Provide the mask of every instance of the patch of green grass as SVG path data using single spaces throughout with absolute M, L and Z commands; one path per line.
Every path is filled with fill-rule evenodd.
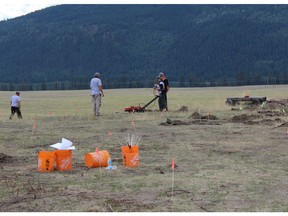
M 1 200 L 12 203 L 16 195 L 15 188 L 20 190 L 19 197 L 31 192 L 31 186 L 41 185 L 39 193 L 45 197 L 45 202 L 52 203 L 46 210 L 85 211 L 111 211 L 105 200 L 109 203 L 114 210 L 125 211 L 135 210 L 144 211 L 212 211 L 255 211 L 263 209 L 269 211 L 287 211 L 287 196 L 284 192 L 287 185 L 287 157 L 285 157 L 287 136 L 279 127 L 272 129 L 265 125 L 249 125 L 229 123 L 214 125 L 160 126 L 168 118 L 188 121 L 188 117 L 196 111 L 204 115 L 209 113 L 223 120 L 240 113 L 230 111 L 231 107 L 225 105 L 226 96 L 242 96 L 247 92 L 252 96 L 264 96 L 278 98 L 286 98 L 287 86 L 272 87 L 182 88 L 172 88 L 168 94 L 169 112 L 163 113 L 157 112 L 157 103 L 152 106 L 153 112 L 135 113 L 125 113 L 123 108 L 135 105 L 144 104 L 153 98 L 150 89 L 137 89 L 105 90 L 101 110 L 104 116 L 93 118 L 88 90 L 68 91 L 22 92 L 23 120 L 7 120 L 10 112 L 9 99 L 13 92 L 1 92 L 0 109 L 0 152 L 12 156 L 12 160 L 1 164 L 0 193 Z M 77 149 L 73 153 L 73 170 L 68 172 L 37 173 L 37 155 L 34 151 L 36 147 L 46 150 L 52 150 L 49 145 L 59 142 L 63 137 L 72 141 Z M 138 168 L 123 168 L 121 146 L 126 145 L 126 136 L 135 132 L 142 137 L 139 144 L 140 164 Z M 87 169 L 84 164 L 84 155 L 96 149 L 108 151 L 117 170 L 107 171 L 103 168 Z M 27 203 L 34 203 L 35 211 L 41 211 L 41 201 L 34 201 L 29 194 L 27 201 L 6 205 L 4 211 L 15 211 L 31 209 Z M 172 157 L 176 162 L 174 185 L 175 192 L 171 202 L 172 177 L 171 166 Z M 5 185 L 5 179 L 17 176 L 17 185 L 13 188 L 14 180 L 9 181 L 10 186 Z M 176 112 L 182 106 L 188 106 L 188 113 Z M 33 128 L 34 120 L 37 124 L 37 128 Z M 76 201 L 69 205 L 69 199 Z M 133 120 L 135 125 L 130 124 Z M 131 203 L 135 204 L 133 209 Z M 65 203 L 65 207 L 60 204 Z

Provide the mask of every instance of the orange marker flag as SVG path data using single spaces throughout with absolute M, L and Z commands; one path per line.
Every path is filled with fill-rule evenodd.
M 108 134 L 107 132 L 108 136 L 112 136 L 112 132 L 108 132 Z
M 132 120 L 131 125 L 134 126 L 135 126 L 134 120 Z
M 37 128 L 37 124 L 35 119 L 34 122 L 33 128 L 36 129 Z
M 175 167 L 175 162 L 173 158 L 172 160 L 171 167 L 173 171 Z
M 172 199 L 173 197 L 174 183 L 174 174 L 175 162 L 173 158 L 171 163 L 172 173 Z

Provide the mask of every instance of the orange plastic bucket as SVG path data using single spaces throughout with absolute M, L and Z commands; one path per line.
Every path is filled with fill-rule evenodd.
M 139 151 L 138 146 L 131 146 L 131 148 L 128 147 L 130 146 L 122 146 L 122 151 L 123 165 L 129 167 L 137 167 L 139 164 Z
M 72 150 L 55 150 L 56 158 L 56 170 L 71 170 L 72 168 Z
M 85 161 L 85 165 L 90 168 L 105 167 L 106 167 L 108 166 L 108 162 L 107 162 L 110 155 L 107 150 L 103 150 L 101 151 L 88 153 L 86 154 L 84 159 Z
M 38 171 L 41 172 L 49 172 L 53 171 L 55 159 L 55 152 L 43 151 L 39 151 L 38 154 Z

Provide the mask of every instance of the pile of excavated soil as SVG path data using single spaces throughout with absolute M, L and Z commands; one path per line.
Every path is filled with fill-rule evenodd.
M 235 115 L 227 121 L 234 123 L 242 123 L 252 125 L 273 125 L 281 123 L 285 121 L 279 118 L 279 117 L 284 116 L 288 116 L 288 99 L 283 99 L 281 100 L 271 100 L 267 101 L 261 105 L 249 104 L 245 104 L 245 106 L 238 108 L 232 108 L 232 110 L 237 110 L 241 111 L 244 109 L 253 110 L 257 111 L 257 114 L 247 114 Z M 189 116 L 188 119 L 192 119 L 192 121 L 173 120 L 168 118 L 166 122 L 159 124 L 165 126 L 180 125 L 203 124 L 220 124 L 220 121 L 208 121 L 211 120 L 220 120 L 216 116 L 208 114 L 206 115 L 202 115 L 198 112 L 195 112 Z M 188 112 L 188 107 L 183 106 L 175 112 Z M 278 117 L 278 118 L 274 119 L 270 117 Z M 274 110 L 278 108 L 280 110 Z
M 283 123 L 277 127 L 288 127 L 288 122 L 285 122 Z
M 240 114 L 242 115 L 237 115 L 232 117 L 231 120 L 232 122 L 237 123 L 245 122 L 250 121 L 261 118 L 261 116 L 259 115 L 254 115 Z
M 3 153 L 0 153 L 0 163 L 9 162 L 7 161 L 11 160 L 12 157 Z
M 272 117 L 277 116 L 284 116 L 288 114 L 284 111 L 285 112 L 281 111 L 269 110 L 259 110 L 261 111 L 257 111 L 257 113 L 262 114 L 266 116 Z
M 218 125 L 221 123 L 218 121 L 209 121 L 212 120 L 218 120 L 218 118 L 216 116 L 208 114 L 206 115 L 201 115 L 200 113 L 196 112 L 194 112 L 190 117 L 189 115 L 188 119 L 192 119 L 192 122 L 191 120 L 187 121 L 177 120 L 173 120 L 169 118 L 167 118 L 166 122 L 162 123 L 159 124 L 165 126 L 184 125 L 200 124 L 211 125 Z M 185 108 L 181 110 L 186 110 L 186 108 Z
M 255 104 L 248 102 L 244 102 L 243 101 L 242 106 L 236 107 L 231 108 L 231 110 L 235 111 L 250 110 L 259 110 L 257 109 L 266 110 L 273 110 L 278 109 L 283 110 L 287 112 L 288 112 L 288 108 L 287 110 L 288 104 L 288 99 L 284 99 L 276 100 L 272 99 L 266 101 L 261 104 Z
M 274 119 L 264 118 L 260 115 L 255 115 L 241 114 L 243 115 L 239 115 L 233 116 L 230 120 L 231 122 L 236 123 L 242 123 L 250 125 L 274 125 L 278 123 L 282 123 L 283 121 L 282 119 L 278 118 Z
M 263 108 L 266 109 L 284 109 L 288 107 L 288 99 L 282 99 L 278 100 L 269 100 L 264 104 Z
M 205 116 L 200 114 L 201 113 L 195 112 L 189 117 L 187 118 L 197 119 L 195 120 L 202 119 L 213 120 L 217 120 L 218 118 L 216 116 L 208 114 L 206 115 Z
M 264 119 L 252 121 L 250 120 L 243 122 L 244 124 L 253 125 L 267 125 L 271 126 L 277 124 L 275 123 L 279 123 L 284 122 L 280 119 L 279 118 L 275 119 Z
M 177 112 L 188 112 L 189 111 L 187 106 L 183 106 L 179 109 L 175 111 Z
M 165 123 L 161 123 L 160 125 L 168 126 L 171 125 L 169 126 L 174 125 L 189 125 L 190 123 L 189 122 L 185 122 L 180 120 L 172 120 L 169 118 L 168 117 Z

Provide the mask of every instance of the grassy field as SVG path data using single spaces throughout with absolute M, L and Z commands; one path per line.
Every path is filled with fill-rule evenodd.
M 231 96 L 240 97 L 247 95 L 254 96 L 265 96 L 269 99 L 287 99 L 288 86 L 246 86 L 242 87 L 196 88 L 172 88 L 168 95 L 169 112 L 161 113 L 157 111 L 158 106 L 156 102 L 149 106 L 150 112 L 129 114 L 124 112 L 125 107 L 143 105 L 154 97 L 151 89 L 128 89 L 106 90 L 101 109 L 103 116 L 95 119 L 92 114 L 89 90 L 67 91 L 21 92 L 23 120 L 18 120 L 16 116 L 9 121 L 10 107 L 9 101 L 14 92 L 0 92 L 0 171 L 0 208 L 2 212 L 67 211 L 74 212 L 189 212 L 244 212 L 248 211 L 281 212 L 288 211 L 287 127 L 278 127 L 288 120 L 287 115 L 279 109 L 274 109 L 266 115 L 260 113 L 264 107 L 258 107 L 252 110 L 233 110 L 225 104 L 226 98 Z M 49 145 L 60 142 L 62 138 L 70 139 L 76 148 L 73 152 L 73 169 L 69 171 L 56 171 L 48 173 L 37 172 L 37 158 L 36 149 L 53 150 Z M 138 168 L 127 168 L 122 165 L 121 146 L 125 146 L 127 134 L 138 134 L 142 137 L 139 144 L 140 156 L 140 163 Z M 96 147 L 100 150 L 106 150 L 110 153 L 113 163 L 118 169 L 109 171 L 102 168 L 89 169 L 85 167 L 84 158 L 85 154 L 94 151 Z M 217 120 L 199 121 L 191 121 L 191 115 L 196 112 L 205 115 L 217 116 Z M 232 122 L 231 118 L 243 115 L 250 117 L 247 122 Z M 165 125 L 167 118 L 187 123 L 179 125 Z M 174 157 L 176 165 L 173 182 L 172 178 L 171 161 Z M 177 112 L 183 106 L 188 106 L 188 112 Z

